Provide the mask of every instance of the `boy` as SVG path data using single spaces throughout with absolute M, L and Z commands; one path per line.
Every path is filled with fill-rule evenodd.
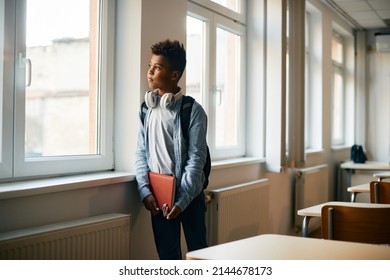
M 205 221 L 205 207 L 203 189 L 205 178 L 203 171 L 207 153 L 206 148 L 207 116 L 200 104 L 195 101 L 192 108 L 188 132 L 188 143 L 183 137 L 180 120 L 180 111 L 183 94 L 178 84 L 186 65 L 186 53 L 182 44 L 177 41 L 164 40 L 151 46 L 152 55 L 147 76 L 150 91 L 145 94 L 145 102 L 148 107 L 143 124 L 140 128 L 136 156 L 136 176 L 140 197 L 144 204 L 145 208 L 151 212 L 152 225 L 156 247 L 160 259 L 182 259 L 182 255 L 180 243 L 180 225 L 182 224 L 186 240 L 188 251 L 199 249 L 207 247 Z M 148 175 L 149 171 L 176 176 L 176 193 L 174 206 L 170 209 L 159 209 L 155 198 L 150 190 Z

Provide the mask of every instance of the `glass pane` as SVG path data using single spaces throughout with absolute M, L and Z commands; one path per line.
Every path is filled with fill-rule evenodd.
M 203 64 L 204 38 L 204 22 L 190 16 L 187 16 L 187 48 L 186 52 L 187 56 L 186 77 L 186 94 L 191 96 L 195 98 L 201 105 L 205 105 L 203 103 L 202 88 L 203 90 Z
M 332 114 L 333 118 L 332 122 L 333 138 L 333 144 L 342 144 L 344 135 L 343 132 L 343 119 L 344 121 L 343 114 L 344 103 L 343 92 L 343 76 L 338 73 L 334 73 L 333 90 L 333 110 Z
M 98 154 L 98 148 L 97 126 L 98 122 L 98 85 L 97 57 L 98 49 L 98 0 L 27 0 L 26 57 L 31 61 L 31 85 L 26 87 L 25 146 L 25 156 L 29 157 Z M 29 76 L 27 64 L 26 76 Z
M 343 47 L 342 43 L 341 43 L 337 40 L 333 39 L 332 42 L 332 60 L 333 60 L 338 63 L 343 63 Z
M 1 60 L 0 67 L 0 147 L 2 147 L 3 131 L 2 126 L 3 128 L 3 99 L 4 85 L 3 81 L 4 73 L 4 62 L 5 64 L 4 55 L 4 42 L 5 18 L 4 14 L 5 10 L 5 4 L 4 0 L 0 0 L 0 62 Z M 2 161 L 2 149 L 0 149 L 0 161 Z
M 241 0 L 211 0 L 211 1 L 219 4 L 227 8 L 236 12 L 240 12 L 239 9 L 239 5 Z
M 217 27 L 216 74 L 216 88 L 215 92 L 216 102 L 216 121 L 215 125 L 216 129 L 216 146 L 221 147 L 234 146 L 238 144 L 238 114 L 239 102 L 238 98 L 239 94 L 239 81 L 240 77 L 239 73 L 240 65 L 240 37 L 237 35 Z

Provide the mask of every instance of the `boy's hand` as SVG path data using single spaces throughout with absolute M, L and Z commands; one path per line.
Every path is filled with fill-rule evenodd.
M 153 216 L 157 215 L 160 209 L 159 208 L 156 200 L 154 196 L 152 195 L 148 195 L 150 196 L 145 197 L 143 201 L 145 208 L 150 211 Z
M 167 216 L 169 213 L 169 208 L 167 203 L 165 203 L 164 205 L 163 203 L 162 210 L 161 208 L 163 216 L 166 217 L 167 217 Z
M 167 206 L 165 211 L 165 213 L 163 209 L 163 212 L 164 216 L 169 220 L 177 218 L 180 213 L 181 213 L 181 209 L 178 206 L 174 205 L 172 209 L 169 213 L 167 213 L 169 209 L 168 208 Z

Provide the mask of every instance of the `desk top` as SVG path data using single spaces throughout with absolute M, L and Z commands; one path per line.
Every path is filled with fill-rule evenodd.
M 347 202 L 333 201 L 329 201 L 331 202 L 328 202 L 316 205 L 306 208 L 298 210 L 297 213 L 300 216 L 321 217 L 321 210 L 323 206 L 328 205 L 336 205 L 358 207 L 377 208 L 390 207 L 390 204 L 385 204 L 367 203 Z
M 371 171 L 380 170 L 390 170 L 390 166 L 389 162 L 365 161 L 367 162 L 365 163 L 354 163 L 353 161 L 349 161 L 341 164 L 340 167 L 343 169 L 347 169 L 366 170 L 373 170 Z
M 240 240 L 222 244 L 186 253 L 186 258 L 192 260 L 200 259 L 207 260 L 258 260 L 262 259 L 273 260 L 328 260 L 345 259 L 349 260 L 358 259 L 364 260 L 375 259 L 390 259 L 390 247 L 386 246 L 349 242 L 319 239 L 283 235 L 269 234 L 265 234 Z
M 386 179 L 390 178 L 390 172 L 382 172 L 378 173 L 374 173 L 373 176 L 374 177 L 381 179 Z
M 347 188 L 348 192 L 360 192 L 358 193 L 362 192 L 365 193 L 370 192 L 370 184 L 368 183 L 364 184 L 363 184 L 350 187 Z

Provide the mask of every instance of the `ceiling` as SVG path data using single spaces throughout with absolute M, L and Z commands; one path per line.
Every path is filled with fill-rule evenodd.
M 356 29 L 363 30 L 375 29 L 390 28 L 390 0 L 326 0 L 324 1 L 334 9 L 352 24 Z

